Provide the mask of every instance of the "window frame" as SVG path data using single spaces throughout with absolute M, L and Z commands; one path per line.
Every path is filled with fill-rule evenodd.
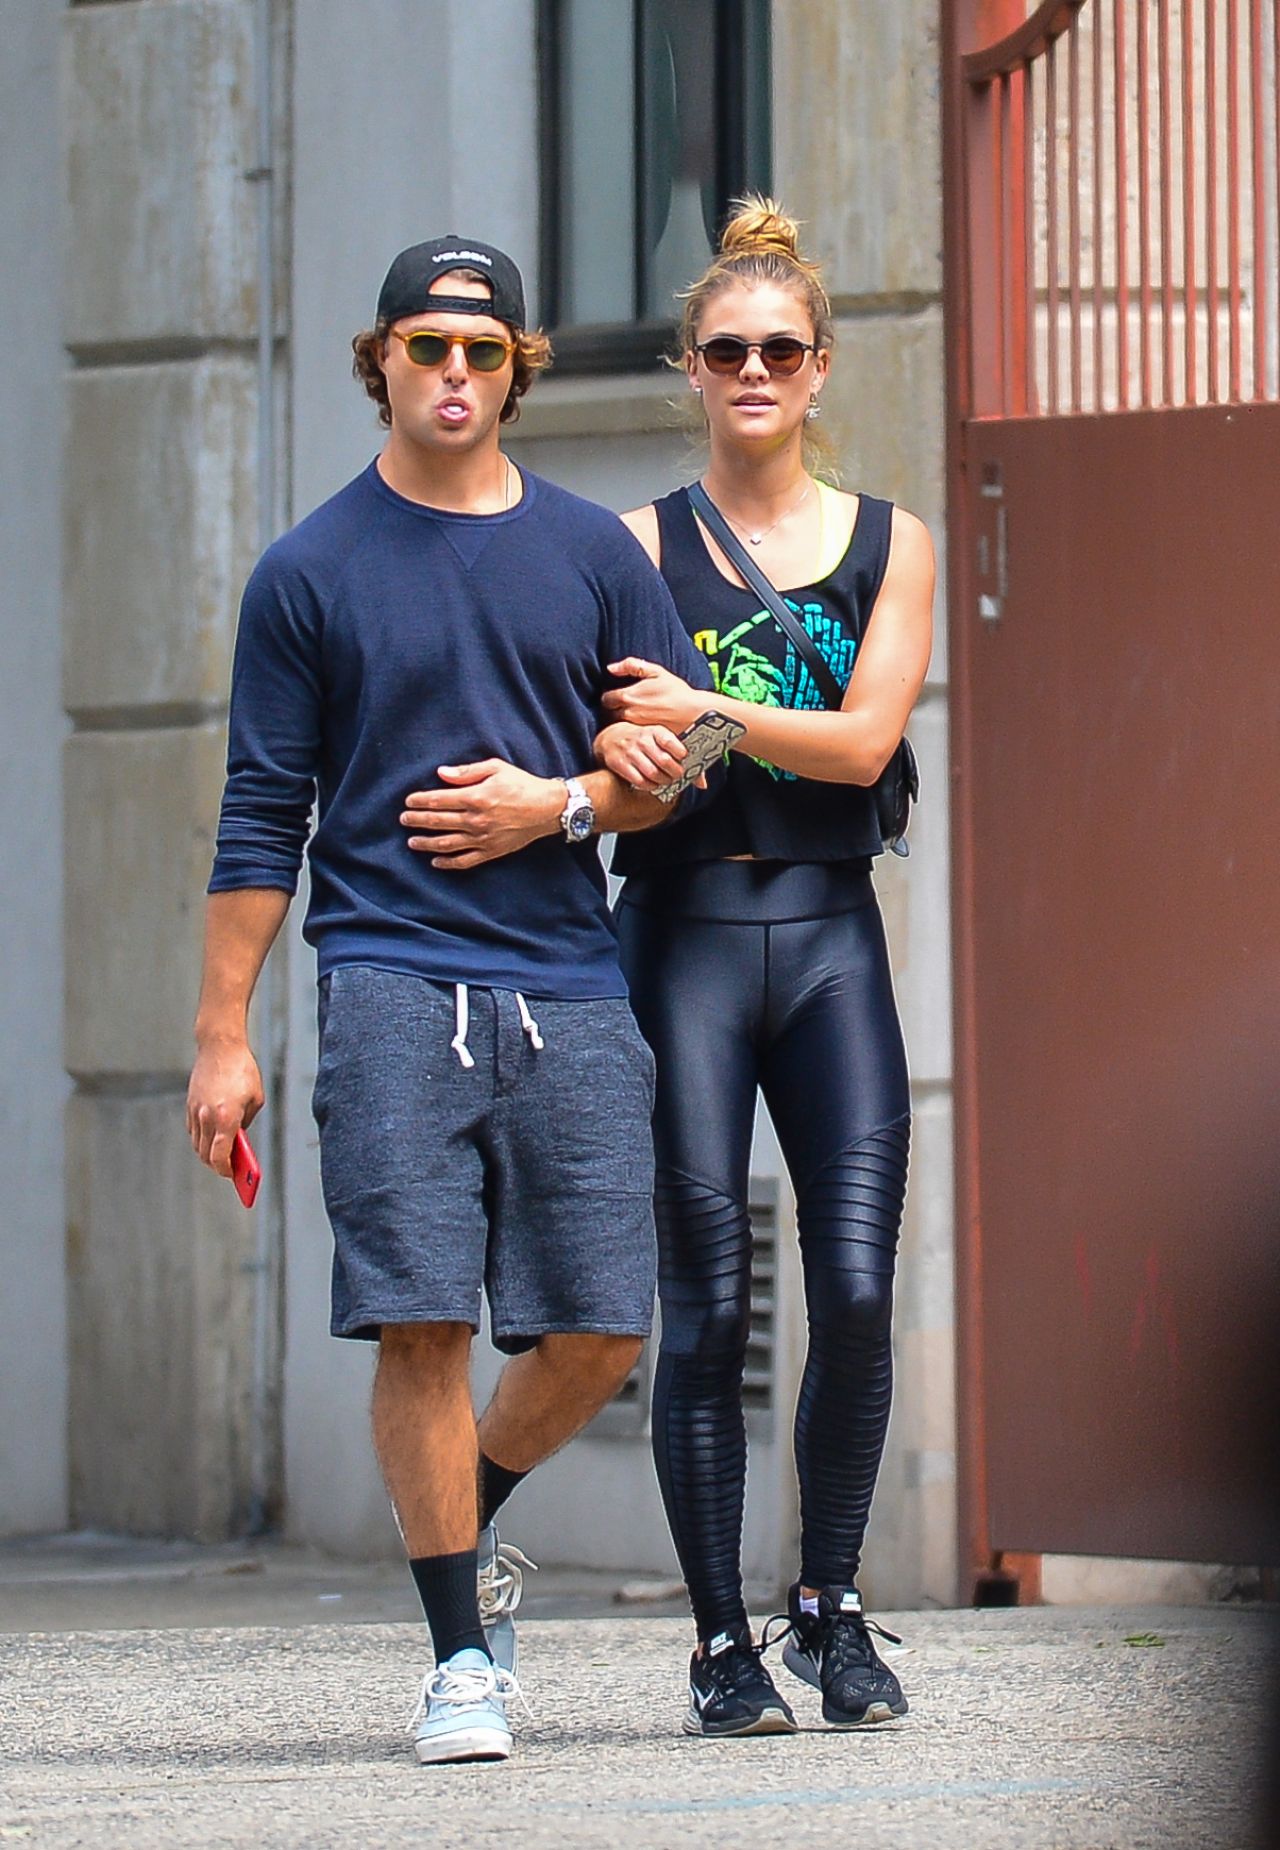
M 537 0 L 537 52 L 539 208 L 538 246 L 541 321 L 554 342 L 556 371 L 561 374 L 600 375 L 652 370 L 671 353 L 677 326 L 675 316 L 592 324 L 562 324 L 561 223 L 557 213 L 558 179 L 562 169 L 563 140 L 560 117 L 564 0 Z M 746 189 L 769 191 L 772 162 L 772 55 L 771 8 L 766 0 L 745 0 L 733 0 L 714 0 L 715 187 L 718 225 L 726 218 L 730 197 Z M 635 108 L 632 155 L 636 207 L 633 251 L 636 304 L 644 298 L 646 261 L 640 151 L 644 138 L 644 82 L 641 9 L 646 0 L 636 0 L 632 49 Z

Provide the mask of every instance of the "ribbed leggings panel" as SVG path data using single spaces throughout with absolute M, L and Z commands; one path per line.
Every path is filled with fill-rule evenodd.
M 794 1426 L 802 1521 L 801 1578 L 809 1585 L 847 1584 L 856 1574 L 883 1447 L 892 1391 L 892 1291 L 909 1144 L 909 1087 L 881 920 L 874 903 L 832 916 L 763 924 L 679 918 L 625 904 L 619 910 L 620 936 L 633 1007 L 658 1060 L 655 1128 L 662 1335 L 655 1377 L 652 1438 L 662 1496 L 701 1637 L 742 1622 L 741 1543 L 747 1450 L 741 1388 L 750 1321 L 749 1161 L 757 1091 L 763 1092 L 795 1190 L 810 1339 Z

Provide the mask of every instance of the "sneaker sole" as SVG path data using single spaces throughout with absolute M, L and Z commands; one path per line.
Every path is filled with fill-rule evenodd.
M 798 1730 L 798 1723 L 783 1708 L 771 1706 L 762 1711 L 760 1715 L 746 1723 L 706 1725 L 701 1715 L 692 1707 L 687 1711 L 682 1723 L 683 1732 L 688 1735 L 716 1739 L 781 1734 L 795 1734 Z
M 490 1728 L 457 1729 L 446 1735 L 415 1741 L 415 1754 L 420 1764 L 438 1764 L 455 1762 L 505 1760 L 511 1755 L 511 1736 Z
M 837 1717 L 829 1713 L 824 1702 L 823 1718 L 834 1731 L 850 1731 L 865 1727 L 875 1726 L 901 1718 L 910 1711 L 905 1699 L 900 1709 L 886 1702 L 873 1702 L 859 1719 L 850 1719 L 842 1713 Z
M 861 1716 L 854 1718 L 841 1712 L 831 1713 L 824 1698 L 822 1714 L 828 1725 L 837 1730 L 849 1730 L 877 1725 L 903 1717 L 909 1712 L 909 1705 L 904 1697 L 899 1708 L 885 1701 L 872 1702 Z M 788 1671 L 814 1689 L 821 1691 L 821 1681 L 819 1671 L 808 1655 L 786 1644 L 783 1649 L 783 1662 Z

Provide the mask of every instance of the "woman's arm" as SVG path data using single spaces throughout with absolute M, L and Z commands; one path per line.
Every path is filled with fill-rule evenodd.
M 895 751 L 923 683 L 931 648 L 935 569 L 932 543 L 924 524 L 903 509 L 895 509 L 889 563 L 840 711 L 795 711 L 701 693 L 653 664 L 633 658 L 609 665 L 613 673 L 638 677 L 631 686 L 606 693 L 603 701 L 611 716 L 641 725 L 666 725 L 679 732 L 708 707 L 738 721 L 747 729 L 734 748 L 815 781 L 873 784 Z
M 675 780 L 680 774 L 687 749 L 675 733 L 663 726 L 637 726 L 624 721 L 615 721 L 598 732 L 593 743 L 593 755 L 597 763 L 637 789 L 657 787 Z M 705 703 L 700 710 L 707 711 Z

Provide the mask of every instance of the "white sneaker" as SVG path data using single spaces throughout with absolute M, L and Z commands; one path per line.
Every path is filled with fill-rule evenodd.
M 536 1565 L 516 1547 L 499 1541 L 495 1525 L 491 1523 L 480 1531 L 477 1546 L 477 1594 L 480 1617 L 494 1662 L 514 1677 L 517 1670 L 518 1650 L 513 1616 L 522 1599 L 524 1570 L 537 1571 Z
M 514 1677 L 473 1647 L 459 1651 L 426 1675 L 411 1725 L 415 1731 L 416 1759 L 425 1765 L 447 1762 L 506 1759 L 511 1753 L 512 1735 L 506 1712 L 506 1700 L 520 1693 Z

